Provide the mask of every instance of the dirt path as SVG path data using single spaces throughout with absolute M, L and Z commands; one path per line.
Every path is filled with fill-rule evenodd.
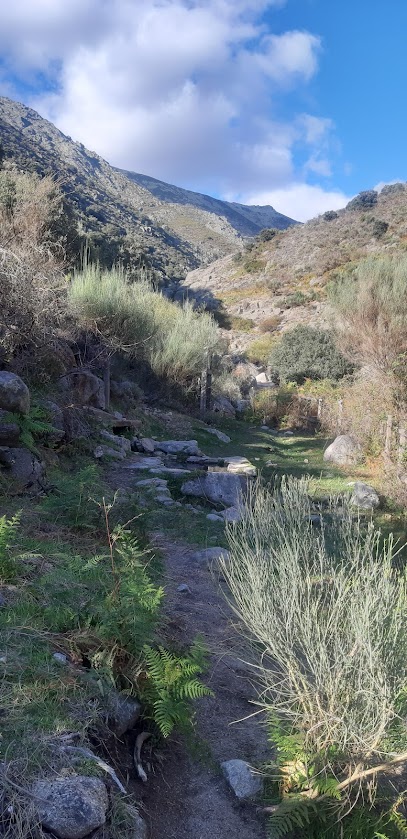
M 197 702 L 197 730 L 208 750 L 210 758 L 206 760 L 192 757 L 183 743 L 174 740 L 167 750 L 162 777 L 156 775 L 146 789 L 145 806 L 152 839 L 253 839 L 263 839 L 265 833 L 263 821 L 255 805 L 247 802 L 241 804 L 228 788 L 219 768 L 219 762 L 237 757 L 257 765 L 267 757 L 266 733 L 257 715 L 236 724 L 256 710 L 250 702 L 255 696 L 250 670 L 238 657 L 238 636 L 232 624 L 233 616 L 219 589 L 219 585 L 206 566 L 199 566 L 191 558 L 195 550 L 168 542 L 164 535 L 156 534 L 155 543 L 162 550 L 166 564 L 166 613 L 171 634 L 178 643 L 190 643 L 198 633 L 202 636 L 210 654 L 210 667 L 205 679 L 216 695 Z M 178 593 L 177 586 L 186 582 L 192 593 Z

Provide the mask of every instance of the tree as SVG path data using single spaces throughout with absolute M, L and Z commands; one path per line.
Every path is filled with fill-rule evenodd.
M 277 374 L 282 382 L 293 381 L 300 383 L 307 378 L 314 379 L 339 379 L 352 370 L 351 365 L 337 349 L 330 333 L 303 325 L 299 325 L 291 331 L 284 334 L 280 342 L 272 351 L 270 358 L 270 365 Z

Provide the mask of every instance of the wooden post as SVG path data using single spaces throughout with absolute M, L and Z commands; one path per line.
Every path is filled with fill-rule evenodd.
M 322 398 L 318 398 L 317 415 L 317 419 L 319 423 L 321 422 L 322 414 L 323 399 Z
M 391 455 L 392 439 L 392 434 L 393 418 L 391 414 L 387 414 L 387 418 L 385 435 L 384 456 L 389 459 Z
M 105 402 L 105 409 L 108 410 L 110 409 L 110 389 L 111 373 L 111 369 L 110 356 L 108 356 L 105 362 L 103 373 L 104 388 Z

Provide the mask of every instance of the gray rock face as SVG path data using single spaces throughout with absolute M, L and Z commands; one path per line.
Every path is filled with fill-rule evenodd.
M 379 496 L 374 488 L 362 482 L 356 482 L 353 489 L 353 493 L 351 497 L 351 504 L 362 509 L 373 509 L 378 507 L 380 503 Z
M 62 391 L 69 391 L 75 403 L 81 406 L 89 406 L 104 410 L 106 406 L 105 400 L 104 385 L 103 381 L 88 370 L 78 370 L 62 377 L 60 380 L 60 387 Z
M 58 404 L 50 400 L 45 399 L 41 401 L 41 405 L 45 408 L 49 416 L 49 421 L 54 430 L 47 434 L 47 439 L 57 443 L 61 441 L 65 436 L 66 432 L 65 433 L 64 416 L 62 410 Z
M 205 498 L 214 503 L 218 503 L 223 504 L 228 507 L 237 506 L 241 498 L 247 492 L 248 484 L 248 478 L 242 475 L 229 473 L 217 472 L 208 472 L 207 474 L 192 480 L 187 481 L 182 485 L 181 489 L 184 495 Z
M 228 560 L 229 556 L 229 552 L 225 549 L 221 547 L 214 547 L 210 548 L 207 548 L 196 552 L 192 554 L 191 559 L 194 563 L 201 565 L 205 564 L 210 565 L 211 563 L 220 559 Z
M 123 436 L 111 433 L 106 430 L 102 430 L 99 435 L 111 445 L 115 446 L 121 449 L 127 453 L 131 451 L 131 441 L 127 438 Z
M 124 460 L 127 454 L 121 449 L 113 448 L 106 445 L 98 445 L 94 450 L 94 457 L 97 459 L 109 458 L 117 460 Z
M 148 839 L 148 831 L 146 823 L 138 813 L 134 812 L 132 818 L 133 824 L 131 829 L 132 831 L 132 839 Z
M 229 507 L 222 511 L 221 513 L 223 520 L 230 523 L 234 523 L 238 522 L 242 520 L 242 513 L 238 507 Z
M 362 453 L 362 449 L 359 443 L 349 435 L 339 435 L 327 448 L 324 453 L 324 460 L 339 465 L 354 465 L 360 460 Z
M 43 827 L 51 832 L 61 839 L 82 839 L 96 829 L 105 824 L 108 805 L 108 798 L 105 785 L 100 779 L 83 776 L 38 780 L 33 786 L 32 791 L 34 796 L 38 796 L 37 806 L 39 819 Z
M 233 456 L 225 459 L 225 463 L 227 466 L 227 471 L 236 474 L 242 474 L 254 477 L 257 473 L 257 469 L 247 458 L 239 456 Z
M 44 470 L 42 465 L 38 459 L 26 448 L 7 448 L 8 462 L 4 474 L 5 479 L 10 481 L 10 485 L 13 492 L 21 492 L 25 490 L 37 491 L 44 476 Z
M 107 703 L 108 709 L 109 720 L 114 731 L 119 737 L 134 727 L 140 716 L 142 710 L 140 702 L 135 698 L 113 691 L 109 694 Z
M 30 409 L 30 394 L 27 386 L 20 377 L 10 372 L 4 371 L 0 371 L 0 409 L 12 412 L 17 412 L 23 414 L 28 414 Z
M 262 789 L 262 782 L 260 777 L 255 775 L 249 765 L 245 761 L 234 759 L 222 763 L 221 766 L 225 777 L 229 785 L 237 797 L 241 800 L 248 799 L 256 796 Z
M 235 409 L 231 402 L 227 398 L 223 396 L 219 396 L 214 400 L 212 408 L 213 411 L 222 415 L 231 417 L 235 417 Z
M 140 443 L 143 451 L 147 453 L 154 453 L 155 449 L 155 441 L 150 438 L 141 438 Z
M 168 454 L 183 454 L 199 456 L 201 453 L 196 440 L 182 441 L 169 440 L 171 441 L 159 441 L 155 442 L 155 450 L 161 451 Z
M 19 441 L 20 437 L 20 430 L 19 426 L 15 423 L 2 423 L 0 418 L 0 447 L 13 447 L 18 446 Z

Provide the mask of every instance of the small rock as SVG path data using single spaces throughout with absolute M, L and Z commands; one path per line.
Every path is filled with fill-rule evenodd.
M 235 418 L 235 409 L 231 402 L 224 396 L 220 396 L 215 399 L 213 403 L 212 410 L 216 413 Z
M 192 593 L 190 588 L 187 584 L 183 583 L 184 584 L 180 584 L 177 588 L 177 592 L 181 593 L 185 593 L 190 594 Z
M 127 438 L 121 435 L 112 434 L 106 430 L 102 430 L 99 435 L 102 437 L 114 446 L 116 446 L 122 449 L 126 452 L 131 452 L 131 441 Z
M 138 813 L 134 812 L 132 816 L 133 825 L 131 829 L 131 839 L 148 839 L 148 831 L 146 823 Z M 126 833 L 130 839 L 130 833 L 128 834 Z
M 68 664 L 69 660 L 67 656 L 62 653 L 58 652 L 54 652 L 52 656 L 55 661 L 61 664 Z
M 107 705 L 109 720 L 114 731 L 119 737 L 129 730 L 133 729 L 141 714 L 142 709 L 139 701 L 135 698 L 121 693 L 117 691 L 111 691 L 108 696 Z
M 248 476 L 255 477 L 257 473 L 257 469 L 247 458 L 239 456 L 232 456 L 234 457 L 225 458 L 225 463 L 227 466 L 227 471 L 236 474 L 243 474 Z
M 210 521 L 223 521 L 223 519 L 221 515 L 218 515 L 214 513 L 210 513 L 205 517 Z
M 19 376 L 7 371 L 0 371 L 0 408 L 8 412 L 15 412 L 27 415 L 30 409 L 30 394 L 27 386 Z
M 221 512 L 221 517 L 222 515 L 223 520 L 229 522 L 229 523 L 238 522 L 242 520 L 242 514 L 238 507 L 229 507 Z
M 95 448 L 93 454 L 96 459 L 109 458 L 117 460 L 123 460 L 127 457 L 123 450 L 115 449 L 105 445 L 100 445 Z
M 208 548 L 197 551 L 192 554 L 190 558 L 192 562 L 201 565 L 206 564 L 210 564 L 215 561 L 222 559 L 227 561 L 229 558 L 229 553 L 226 549 L 217 546 L 217 547 Z
M 360 508 L 370 510 L 378 507 L 380 503 L 379 496 L 374 488 L 362 482 L 355 482 L 351 499 L 351 504 Z
M 242 760 L 234 759 L 234 760 L 225 761 L 221 765 L 226 780 L 238 799 L 243 800 L 254 797 L 261 792 L 263 784 L 261 778 L 253 772 L 249 764 Z
M 135 485 L 139 487 L 167 487 L 167 481 L 163 479 L 157 478 L 146 479 L 137 481 Z
M 290 437 L 294 436 L 294 432 L 290 430 L 286 430 L 286 431 L 281 432 L 281 436 L 286 437 Z
M 261 430 L 268 431 L 269 429 L 270 428 L 266 425 L 262 425 L 261 428 Z
M 43 827 L 61 839 L 82 839 L 96 829 L 105 824 L 108 805 L 108 798 L 105 784 L 98 778 L 82 776 L 46 779 L 35 782 L 32 788 L 32 792 L 37 802 L 38 817 Z
M 148 453 L 154 453 L 156 444 L 154 442 L 151 438 L 141 438 L 140 443 L 143 451 L 147 452 Z
M 324 453 L 324 460 L 339 465 L 354 465 L 361 459 L 362 453 L 362 449 L 359 443 L 349 435 L 339 435 L 327 448 Z
M 248 476 L 239 474 L 234 474 L 226 472 L 209 472 L 201 477 L 187 481 L 182 484 L 181 490 L 184 495 L 204 498 L 216 504 L 223 504 L 227 506 L 236 506 L 242 495 L 244 496 L 248 490 Z

